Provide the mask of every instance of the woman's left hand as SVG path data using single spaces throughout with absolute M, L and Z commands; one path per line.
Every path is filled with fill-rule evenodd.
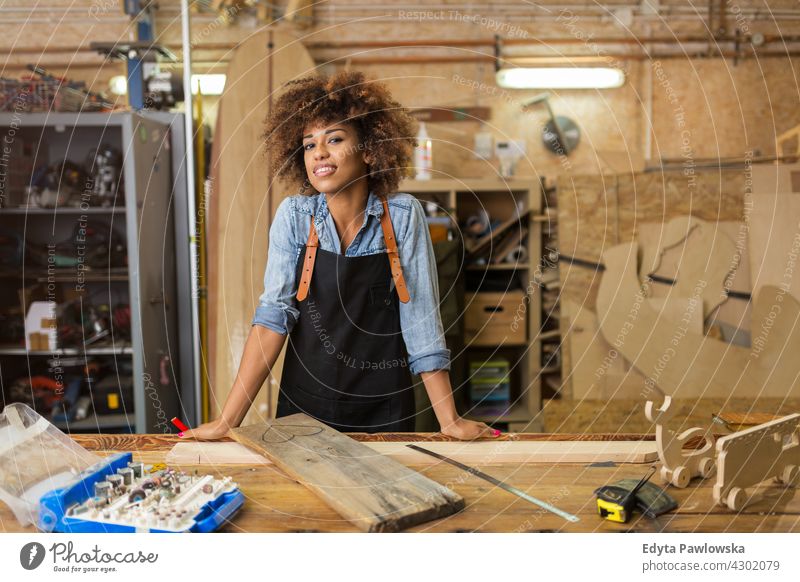
M 459 417 L 450 424 L 441 426 L 441 432 L 446 435 L 462 440 L 471 440 L 483 437 L 496 437 L 501 434 L 499 430 L 493 429 L 483 422 L 470 421 Z

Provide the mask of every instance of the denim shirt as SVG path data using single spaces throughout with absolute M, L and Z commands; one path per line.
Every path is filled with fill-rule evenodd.
M 407 349 L 409 370 L 415 374 L 423 372 L 450 368 L 450 350 L 446 348 L 439 307 L 439 295 L 436 265 L 429 231 L 421 203 L 409 193 L 398 193 L 387 197 L 391 220 L 397 241 L 403 273 L 410 296 L 408 303 L 399 302 L 399 314 L 403 338 Z M 283 200 L 279 206 L 269 232 L 269 251 L 264 277 L 264 291 L 260 297 L 252 324 L 261 325 L 284 335 L 290 333 L 300 314 L 295 297 L 299 283 L 296 279 L 297 262 L 309 235 L 311 215 L 313 215 L 321 249 L 341 255 L 341 244 L 324 192 L 312 196 L 294 195 Z M 346 250 L 345 257 L 387 253 L 380 221 L 384 208 L 379 198 L 370 190 L 362 226 Z

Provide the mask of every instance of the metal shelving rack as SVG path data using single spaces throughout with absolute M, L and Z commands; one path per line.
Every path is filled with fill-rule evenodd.
M 511 179 L 506 181 L 487 179 L 434 179 L 424 181 L 404 180 L 397 191 L 411 193 L 422 201 L 433 200 L 453 217 L 463 218 L 459 212 L 469 199 L 490 203 L 489 198 L 497 199 L 506 197 L 525 201 L 530 211 L 526 225 L 528 229 L 527 242 L 528 260 L 525 264 L 467 265 L 465 271 L 481 271 L 489 274 L 519 271 L 526 281 L 535 281 L 537 267 L 541 259 L 541 224 L 536 218 L 541 212 L 541 186 L 536 179 Z M 456 393 L 456 401 L 460 408 L 467 409 L 467 417 L 496 425 L 500 424 L 515 432 L 539 432 L 543 430 L 540 412 L 541 408 L 541 297 L 538 290 L 527 297 L 527 342 L 515 344 L 506 343 L 501 347 L 515 349 L 521 353 L 519 359 L 511 364 L 518 383 L 518 392 L 509 410 L 503 415 L 470 414 L 466 405 L 466 398 Z M 466 373 L 468 358 L 464 355 L 472 349 L 479 349 L 485 352 L 501 346 L 483 346 L 476 348 L 465 347 L 465 353 L 453 355 L 453 365 L 461 366 Z
M 91 148 L 108 142 L 123 153 L 122 182 L 124 186 L 124 199 L 117 197 L 114 208 L 75 208 L 3 207 L 0 211 L 3 226 L 18 225 L 28 235 L 38 216 L 40 221 L 51 215 L 55 226 L 59 213 L 74 222 L 82 215 L 95 216 L 106 215 L 119 224 L 124 224 L 127 267 L 112 272 L 99 270 L 94 281 L 126 286 L 131 322 L 130 339 L 121 342 L 112 336 L 104 345 L 60 348 L 54 351 L 28 350 L 19 346 L 0 346 L 0 388 L 7 386 L 14 379 L 7 376 L 9 368 L 20 369 L 19 359 L 25 356 L 28 373 L 37 358 L 60 356 L 99 356 L 132 359 L 133 409 L 118 414 L 92 415 L 82 420 L 58 424 L 67 430 L 101 432 L 113 429 L 140 433 L 171 432 L 170 418 L 177 415 L 192 423 L 195 417 L 181 413 L 180 377 L 184 363 L 178 348 L 178 312 L 182 310 L 178 300 L 176 274 L 180 270 L 176 264 L 176 253 L 174 194 L 175 172 L 169 119 L 163 122 L 146 115 L 127 113 L 0 113 L 0 135 L 14 134 L 14 140 L 32 140 L 50 163 L 64 158 L 80 162 Z M 23 264 L 18 274 L 6 274 L 6 285 L 10 279 L 18 288 L 28 280 L 41 278 L 41 273 Z M 65 275 L 55 283 L 71 281 Z

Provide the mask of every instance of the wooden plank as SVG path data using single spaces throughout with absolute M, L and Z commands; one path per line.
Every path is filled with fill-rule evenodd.
M 785 415 L 761 412 L 737 412 L 732 411 L 728 412 L 721 412 L 714 415 L 715 421 L 725 425 L 726 428 L 732 431 L 740 431 L 749 428 L 774 420 L 778 419 Z
M 343 517 L 364 531 L 375 532 L 392 532 L 450 515 L 464 508 L 464 499 L 446 487 L 431 480 L 384 455 L 378 455 L 371 449 L 305 414 L 295 414 L 267 422 L 231 430 L 232 436 L 238 441 L 266 456 L 281 469 L 313 491 Z
M 577 442 L 560 441 L 520 442 L 507 441 L 498 443 L 494 442 L 480 441 L 476 442 L 455 442 L 419 443 L 420 446 L 470 465 L 477 465 L 544 463 L 582 463 L 605 462 L 646 463 L 658 460 L 655 443 L 650 441 L 630 442 L 609 441 Z M 407 447 L 407 443 L 387 442 L 389 443 L 369 443 L 369 447 L 400 462 L 416 465 L 437 464 L 437 460 L 417 452 Z
M 656 445 L 651 441 L 626 442 L 620 441 L 590 441 L 586 442 L 552 441 L 515 441 L 433 442 L 419 441 L 415 443 L 386 441 L 363 443 L 373 451 L 407 465 L 425 465 L 438 464 L 439 460 L 410 449 L 407 444 L 415 444 L 467 464 L 494 465 L 508 463 L 588 463 L 605 461 L 635 463 L 647 463 L 657 460 Z M 203 442 L 192 441 L 178 443 L 167 453 L 167 464 L 271 464 L 270 460 L 239 443 L 223 442 Z
M 177 443 L 169 451 L 166 456 L 166 463 L 173 465 L 195 464 L 200 465 L 235 464 L 260 465 L 267 465 L 272 464 L 269 459 L 245 446 L 237 442 L 209 442 L 189 441 Z
M 72 434 L 72 438 L 87 450 L 112 452 L 136 450 L 142 452 L 167 451 L 179 442 L 188 442 L 174 434 Z M 643 432 L 629 431 L 625 433 L 616 432 L 598 433 L 575 432 L 549 433 L 503 433 L 498 437 L 486 437 L 493 442 L 508 440 L 521 441 L 653 441 L 655 435 Z M 406 432 L 402 433 L 348 433 L 351 439 L 362 442 L 462 442 L 441 433 L 421 432 Z M 715 411 L 725 406 L 725 401 L 714 406 Z M 793 405 L 794 401 L 780 400 L 784 404 Z M 231 439 L 224 438 L 217 442 L 235 442 Z

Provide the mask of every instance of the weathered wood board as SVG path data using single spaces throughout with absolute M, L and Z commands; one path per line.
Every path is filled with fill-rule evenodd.
M 460 442 L 368 442 L 363 444 L 375 452 L 389 457 L 403 464 L 416 465 L 432 465 L 440 463 L 438 459 L 415 451 L 406 445 L 415 444 L 469 465 L 495 465 L 511 463 L 589 463 L 606 461 L 632 463 L 648 463 L 658 459 L 655 441 L 622 442 L 618 441 L 583 441 L 575 442 L 553 441 L 482 441 Z M 176 444 L 167 455 L 167 463 L 177 465 L 198 464 L 271 464 L 269 459 L 238 443 L 226 442 L 203 442 L 191 441 Z
M 394 532 L 452 514 L 466 507 L 463 498 L 446 487 L 433 481 L 316 420 L 304 414 L 295 414 L 263 423 L 234 429 L 230 433 L 239 442 L 266 456 L 278 467 L 310 489 L 343 517 L 365 532 Z

